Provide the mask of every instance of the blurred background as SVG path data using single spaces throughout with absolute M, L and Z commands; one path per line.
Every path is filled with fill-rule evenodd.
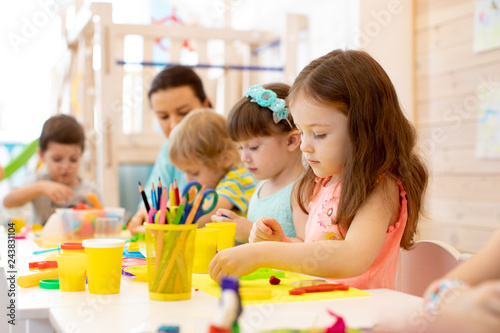
M 193 66 L 202 78 L 217 112 L 224 114 L 251 84 L 281 81 L 291 84 L 298 73 L 310 61 L 336 48 L 365 50 L 378 60 L 392 79 L 405 112 L 418 131 L 420 149 L 431 169 L 431 181 L 427 197 L 427 218 L 420 222 L 419 239 L 441 239 L 463 252 L 476 252 L 500 225 L 500 4 L 495 0 L 309 0 L 213 0 L 127 0 L 104 2 L 60 0 L 0 2 L 0 165 L 6 166 L 39 136 L 44 121 L 52 114 L 67 113 L 76 116 L 84 125 L 88 141 L 82 172 L 101 186 L 106 205 L 125 207 L 129 214 L 134 212 L 139 200 L 136 180 L 145 180 L 164 139 L 144 96 L 154 75 L 167 64 L 179 63 Z M 38 160 L 35 155 L 0 183 L 0 201 L 12 187 L 20 185 L 37 168 Z M 13 216 L 30 214 L 26 207 L 10 211 L 0 206 L 0 223 Z

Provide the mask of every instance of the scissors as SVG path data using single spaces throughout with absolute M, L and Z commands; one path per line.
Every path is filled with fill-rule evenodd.
M 201 203 L 197 210 L 192 223 L 196 223 L 199 218 L 204 215 L 211 212 L 216 206 L 218 200 L 218 196 L 217 192 L 213 189 L 208 189 L 203 192 Z M 193 206 L 195 199 L 196 195 L 201 189 L 201 184 L 195 181 L 190 181 L 192 182 L 187 183 L 183 191 L 182 196 L 186 198 L 186 202 L 183 216 L 180 223 L 183 224 L 186 222 L 186 219 L 190 212 Z M 194 187 L 195 195 L 190 199 L 190 193 Z M 210 203 L 209 207 L 205 208 L 207 203 Z

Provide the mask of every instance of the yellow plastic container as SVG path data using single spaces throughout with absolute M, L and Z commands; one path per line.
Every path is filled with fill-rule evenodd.
M 201 228 L 196 230 L 195 245 L 194 256 L 193 269 L 193 273 L 202 274 L 208 273 L 208 267 L 211 261 L 215 256 L 217 251 L 218 231 L 214 228 Z
M 120 292 L 122 260 L 123 249 L 126 241 L 118 239 L 90 239 L 82 241 L 87 257 L 87 271 L 89 292 L 95 294 L 115 294 Z
M 150 299 L 166 301 L 189 299 L 191 297 L 192 279 L 192 269 L 194 253 L 195 236 L 197 224 L 184 224 L 180 225 L 168 224 L 153 224 L 145 223 L 145 232 L 147 255 L 148 285 Z
M 60 208 L 56 209 L 56 213 L 60 218 L 64 235 L 66 240 L 82 240 L 100 237 L 107 238 L 119 237 L 121 230 L 125 209 L 120 207 L 114 208 L 109 207 L 102 209 L 91 209 L 77 210 L 70 208 Z
M 86 283 L 87 258 L 85 253 L 61 253 L 57 255 L 57 260 L 59 272 L 59 283 L 61 291 L 72 292 L 85 291 Z
M 234 246 L 235 238 L 236 227 L 236 223 L 232 222 L 211 222 L 204 225 L 208 228 L 213 228 L 218 230 L 218 235 L 217 250 L 219 251 L 224 249 L 229 248 Z

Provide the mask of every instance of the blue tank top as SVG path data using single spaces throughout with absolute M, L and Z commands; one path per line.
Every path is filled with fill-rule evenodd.
M 289 184 L 277 192 L 265 198 L 259 198 L 259 194 L 262 187 L 264 186 L 265 182 L 253 194 L 250 199 L 249 207 L 247 217 L 253 224 L 258 219 L 262 217 L 273 218 L 280 223 L 287 237 L 296 237 L 296 233 L 294 228 L 291 204 L 291 194 L 295 181 Z

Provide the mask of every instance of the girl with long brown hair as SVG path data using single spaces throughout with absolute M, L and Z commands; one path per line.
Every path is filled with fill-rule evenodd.
M 216 280 L 227 274 L 242 276 L 260 267 L 270 267 L 339 280 L 357 288 L 394 288 L 399 247 L 407 249 L 411 247 L 422 207 L 428 176 L 427 170 L 416 152 L 414 128 L 403 114 L 394 88 L 388 76 L 379 64 L 365 52 L 335 50 L 312 62 L 302 70 L 292 86 L 287 102 L 301 137 L 301 150 L 309 168 L 294 189 L 297 201 L 309 215 L 306 226 L 304 243 L 281 243 L 283 233 L 279 225 L 270 220 L 260 220 L 251 230 L 250 241 L 255 243 L 223 251 L 216 256 L 210 266 L 210 275 Z

